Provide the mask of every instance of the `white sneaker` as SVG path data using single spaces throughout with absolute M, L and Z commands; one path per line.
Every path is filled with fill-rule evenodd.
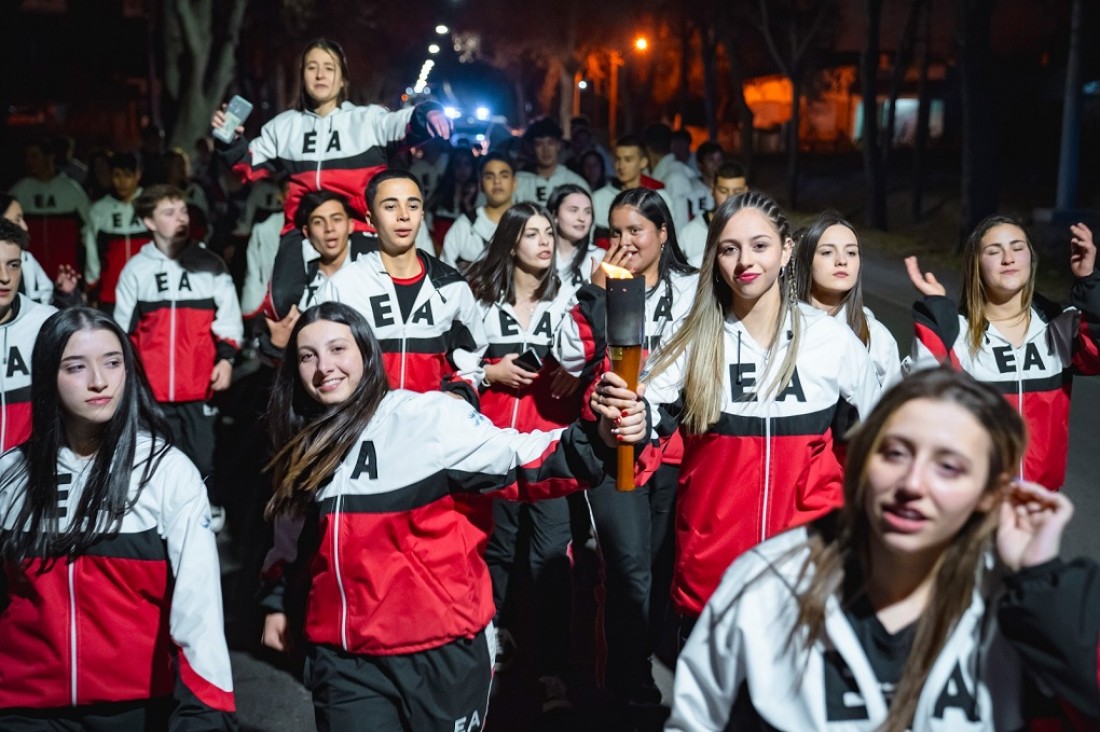
M 219 533 L 224 529 L 226 521 L 226 513 L 223 507 L 215 505 L 211 505 L 210 517 L 210 529 L 215 533 Z

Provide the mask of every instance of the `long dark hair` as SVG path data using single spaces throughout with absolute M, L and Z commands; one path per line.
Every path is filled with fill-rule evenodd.
M 326 302 L 307 309 L 301 316 L 292 331 L 272 389 L 268 417 L 276 453 L 267 467 L 274 470 L 274 494 L 266 506 L 267 518 L 280 514 L 301 512 L 308 503 L 312 494 L 328 480 L 366 428 L 390 388 L 383 364 L 381 349 L 364 317 L 349 306 L 335 302 Z M 327 407 L 318 403 L 305 391 L 299 374 L 297 352 L 299 335 L 303 328 L 318 321 L 327 321 L 347 325 L 363 359 L 363 377 L 345 402 Z
M 6 213 L 11 204 L 17 201 L 15 197 L 5 192 L 0 192 L 0 217 L 3 217 Z
M 438 184 L 431 193 L 426 205 L 427 210 L 435 212 L 441 209 L 447 211 L 455 202 L 455 195 L 457 183 L 455 176 L 455 170 L 460 159 L 465 159 L 470 162 L 471 180 L 476 186 L 478 182 L 478 168 L 472 150 L 467 147 L 455 147 L 451 152 L 445 169 Z M 467 212 L 458 210 L 454 212 L 457 218 Z
M 990 438 L 987 483 L 982 494 L 995 496 L 1016 470 L 1026 445 L 1026 426 L 1015 410 L 996 390 L 963 372 L 940 368 L 919 371 L 890 389 L 855 432 L 848 445 L 844 483 L 844 505 L 839 511 L 835 528 L 828 531 L 809 530 L 809 554 L 802 569 L 803 575 L 812 567 L 812 578 L 797 595 L 798 620 L 788 639 L 810 649 L 825 633 L 826 604 L 831 596 L 862 591 L 870 570 L 870 538 L 872 530 L 865 508 L 868 487 L 867 474 L 870 459 L 879 449 L 888 420 L 906 403 L 918 399 L 949 402 L 964 408 L 979 422 Z M 916 623 L 916 633 L 883 730 L 899 732 L 908 728 L 929 672 L 943 648 L 954 625 L 971 603 L 983 553 L 988 549 L 999 519 L 998 505 L 987 511 L 977 510 L 951 540 L 938 565 L 929 604 Z
M 672 216 L 664 200 L 656 191 L 641 187 L 621 191 L 613 200 L 608 211 L 609 216 L 614 209 L 626 206 L 635 208 L 659 230 L 664 227 L 667 233 L 666 241 L 660 255 L 658 266 L 659 280 L 666 280 L 672 273 L 691 274 L 698 271 L 689 264 L 677 240 L 676 231 Z
M 553 219 L 548 210 L 540 205 L 530 202 L 523 202 L 514 205 L 505 211 L 489 243 L 485 257 L 472 265 L 466 274 L 474 294 L 482 302 L 491 304 L 502 301 L 513 305 L 516 301 L 514 280 L 515 266 L 515 249 L 529 221 L 536 216 L 542 216 L 552 225 Z M 553 300 L 561 285 L 556 270 L 556 245 L 557 239 L 555 233 L 554 256 L 535 291 L 538 300 Z
M 56 558 L 83 554 L 99 539 L 117 534 L 123 519 L 153 475 L 170 444 L 168 432 L 130 340 L 113 319 L 101 312 L 84 306 L 58 311 L 44 322 L 32 351 L 32 430 L 29 439 L 18 447 L 26 460 L 0 477 L 0 486 L 7 488 L 19 483 L 25 483 L 24 498 L 15 517 L 14 528 L 0 540 L 0 556 L 7 561 L 21 561 L 33 557 Z M 84 330 L 105 330 L 118 337 L 126 376 L 115 414 L 101 428 L 99 444 L 84 488 L 67 529 L 61 530 L 57 510 L 59 495 L 57 466 L 59 450 L 66 444 L 57 379 L 64 350 L 73 333 Z M 150 434 L 153 443 L 148 455 L 137 456 L 137 440 L 141 431 Z M 136 495 L 130 495 L 132 473 L 140 467 L 141 475 Z
M 347 100 L 350 87 L 350 80 L 346 57 L 340 45 L 333 41 L 322 38 L 309 43 L 303 51 L 300 58 L 298 81 L 300 89 L 297 111 L 311 111 L 316 105 L 307 93 L 304 82 L 306 58 L 313 49 L 321 49 L 334 57 L 338 64 L 341 76 L 341 88 L 337 98 L 338 105 Z
M 588 254 L 588 248 L 591 242 L 595 231 L 594 206 L 591 195 L 586 189 L 579 185 L 570 183 L 566 183 L 555 188 L 551 194 L 547 203 L 547 208 L 553 216 L 551 222 L 555 220 L 564 201 L 569 195 L 580 194 L 588 198 L 590 206 L 593 206 L 593 215 L 588 234 L 583 241 L 577 242 L 575 251 L 568 270 L 571 278 L 575 280 L 582 280 L 586 274 L 582 269 L 586 262 Z
M 842 217 L 836 210 L 829 209 L 819 214 L 800 237 L 796 237 L 797 241 L 793 258 L 793 277 L 795 295 L 799 301 L 810 303 L 813 284 L 813 263 L 817 247 L 824 232 L 833 225 L 843 226 L 851 231 L 859 243 L 859 238 L 853 225 Z M 846 316 L 847 324 L 866 346 L 870 343 L 870 335 L 866 317 L 863 309 L 862 278 L 862 263 L 854 285 L 845 295 L 841 302 L 847 309 Z

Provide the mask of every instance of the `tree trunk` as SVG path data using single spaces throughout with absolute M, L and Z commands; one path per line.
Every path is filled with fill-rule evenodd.
M 881 139 L 883 176 L 888 178 L 896 123 L 896 104 L 911 60 L 918 19 L 925 0 L 911 0 L 905 25 L 896 50 L 891 75 L 885 132 Z
M 996 149 L 996 124 L 991 69 L 992 64 L 990 10 L 991 0 L 965 0 L 962 23 L 962 49 L 961 60 L 963 129 L 962 152 L 962 214 L 960 218 L 959 252 L 968 234 L 980 220 L 996 211 L 999 197 L 997 181 L 999 173 Z
M 247 0 L 233 0 L 225 17 L 217 17 L 209 0 L 166 0 L 163 6 L 165 12 L 163 26 L 166 54 L 166 89 L 175 100 L 175 114 L 169 136 L 170 144 L 190 149 L 195 140 L 208 133 L 210 114 L 221 102 L 235 74 L 235 56 Z M 224 27 L 224 36 L 220 44 L 215 45 L 216 25 Z
M 744 80 L 740 61 L 737 50 L 737 45 L 732 33 L 727 31 L 722 34 L 722 43 L 725 47 L 730 65 L 731 79 L 731 92 L 737 108 L 740 143 L 740 158 L 747 171 L 751 171 L 754 157 L 754 113 L 744 97 Z
M 931 27 L 931 3 L 925 3 L 923 7 L 924 21 L 918 88 L 919 102 L 913 154 L 911 219 L 914 223 L 922 218 L 925 160 L 929 138 L 929 126 L 931 101 L 928 86 L 928 77 L 930 61 Z
M 798 183 L 800 146 L 799 133 L 801 114 L 800 115 L 801 85 L 800 75 L 796 69 L 790 76 L 792 92 L 792 111 L 787 143 L 787 202 L 790 209 L 797 209 L 798 203 Z
M 561 127 L 566 138 L 569 139 L 571 135 L 571 122 L 573 115 L 574 90 L 575 86 L 574 69 L 568 64 L 561 64 L 559 70 L 560 96 L 558 113 Z
M 716 41 L 714 28 L 701 28 L 701 49 L 704 74 L 704 108 L 709 140 L 717 140 L 718 136 L 717 119 L 717 109 L 718 101 L 717 92 Z
M 689 21 L 688 13 L 681 8 L 680 17 L 680 40 L 679 85 L 677 99 L 677 113 L 680 119 L 680 128 L 685 127 L 687 114 L 690 88 L 691 42 L 693 33 L 693 29 Z
M 1080 140 L 1083 114 L 1082 95 L 1082 72 L 1084 10 L 1082 0 L 1074 0 L 1071 13 L 1070 46 L 1066 75 L 1058 180 L 1056 194 L 1056 207 L 1061 210 L 1073 209 L 1077 204 L 1078 172 L 1080 153 Z
M 887 229 L 886 185 L 878 136 L 877 80 L 879 57 L 879 40 L 883 0 L 866 0 L 865 5 L 867 25 L 864 47 L 861 55 L 860 74 L 863 119 L 862 140 L 863 156 L 867 188 L 867 222 L 870 226 L 883 230 Z

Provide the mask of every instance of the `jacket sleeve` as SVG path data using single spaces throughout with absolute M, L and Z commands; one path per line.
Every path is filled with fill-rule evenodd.
M 436 102 L 424 102 L 415 106 L 411 116 L 408 120 L 407 133 L 404 135 L 410 145 L 419 145 L 428 139 L 430 135 L 427 129 L 427 119 L 430 112 L 435 111 L 442 111 L 442 106 Z M 403 114 L 404 110 L 390 114 Z M 393 140 L 402 139 L 398 137 Z
M 463 281 L 453 289 L 453 296 L 458 298 L 457 314 L 447 335 L 448 358 L 455 370 L 454 374 L 444 378 L 441 389 L 445 391 L 461 391 L 468 401 L 472 393 L 476 403 L 477 388 L 485 376 L 482 360 L 488 347 L 488 340 L 476 300 L 468 284 Z
M 528 502 L 559 496 L 599 483 L 606 476 L 605 465 L 614 463 L 614 451 L 606 446 L 598 435 L 595 423 L 579 420 L 563 430 L 523 432 L 495 427 L 489 419 L 472 408 L 440 394 L 436 398 L 440 403 L 437 412 L 441 433 L 448 435 L 442 458 L 451 490 L 455 492 L 491 494 L 495 497 Z
M 418 108 L 408 108 L 394 111 L 390 111 L 380 105 L 370 105 L 363 108 L 367 116 L 366 123 L 380 146 L 407 139 L 410 144 L 415 144 L 427 139 L 426 122 L 427 110 L 418 117 L 416 113 Z
M 845 402 L 853 407 L 860 419 L 866 418 L 881 395 L 882 389 L 875 366 L 867 350 L 850 329 L 845 328 L 846 341 L 839 362 L 845 366 L 839 370 L 840 379 L 839 392 Z
M 178 704 L 169 727 L 173 732 L 236 729 L 232 674 L 224 630 L 218 554 L 204 485 L 196 469 L 178 452 L 173 450 L 164 456 L 155 474 L 163 480 L 162 509 L 162 529 L 174 578 L 168 631 L 176 648 L 178 674 L 175 694 Z
M 113 313 L 113 317 L 122 329 L 131 336 L 136 332 L 138 316 L 137 306 L 138 286 L 138 274 L 135 268 L 136 262 L 132 261 L 123 268 L 116 286 L 116 301 Z
M 898 344 L 892 333 L 881 323 L 870 316 L 867 320 L 870 333 L 870 341 L 868 349 L 880 385 L 884 391 L 899 382 L 902 378 Z
M 566 372 L 581 379 L 583 383 L 588 383 L 598 376 L 606 351 L 606 298 L 605 291 L 596 285 L 586 284 L 576 291 L 577 300 L 562 327 L 555 348 L 555 357 Z
M 261 583 L 258 595 L 260 607 L 267 613 L 288 613 L 288 587 L 292 579 L 308 559 L 309 551 L 303 549 L 303 542 L 308 540 L 310 532 L 306 530 L 307 517 L 303 515 L 278 515 L 274 520 L 274 542 L 265 559 L 261 573 Z
M 241 182 L 245 183 L 268 177 L 278 170 L 278 166 L 275 130 L 276 118 L 263 126 L 259 136 L 250 142 L 246 142 L 243 137 L 238 136 L 233 142 L 227 145 L 215 138 L 215 146 L 217 153 L 223 157 Z
M 760 562 L 751 551 L 735 562 L 726 572 L 718 588 L 707 603 L 678 659 L 675 673 L 671 715 L 665 727 L 665 732 L 719 732 L 727 729 L 733 709 L 744 684 L 746 664 L 743 631 L 739 622 L 746 583 L 760 572 Z
M 1081 313 L 1079 328 L 1074 345 L 1072 363 L 1078 374 L 1089 375 L 1100 374 L 1100 272 L 1094 271 L 1090 276 L 1076 279 L 1071 289 L 1071 302 Z
M 83 235 L 85 253 L 84 286 L 87 290 L 92 290 L 98 286 L 101 275 L 101 266 L 98 248 L 98 234 L 95 220 L 92 215 L 95 206 L 89 207 L 88 218 L 84 226 Z
M 1056 560 L 1022 570 L 1006 579 L 1006 593 L 998 607 L 998 619 L 1003 633 L 1025 661 L 1025 666 L 1037 677 L 1051 686 L 1060 697 L 1085 715 L 1100 720 L 1100 565 L 1084 558 L 1068 563 Z
M 250 319 L 255 318 L 261 315 L 263 306 L 268 294 L 269 281 L 271 272 L 271 262 L 265 262 L 262 252 L 263 248 L 264 227 L 257 226 L 252 229 L 246 248 L 246 260 L 247 264 L 240 302 L 243 317 Z
M 955 302 L 944 296 L 931 296 L 915 302 L 912 309 L 914 324 L 914 338 L 910 357 L 907 361 L 906 370 L 910 372 L 947 363 L 957 369 L 959 364 L 953 350 L 960 336 L 959 318 Z
M 215 300 L 216 312 L 212 328 L 212 332 L 215 339 L 217 359 L 233 361 L 243 341 L 243 326 L 239 303 L 232 277 L 226 272 L 215 275 Z

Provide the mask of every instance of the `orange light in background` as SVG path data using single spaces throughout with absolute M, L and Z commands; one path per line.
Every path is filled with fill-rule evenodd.
M 634 42 L 634 48 L 638 51 L 646 51 L 648 48 L 648 40 L 643 36 L 639 36 Z

